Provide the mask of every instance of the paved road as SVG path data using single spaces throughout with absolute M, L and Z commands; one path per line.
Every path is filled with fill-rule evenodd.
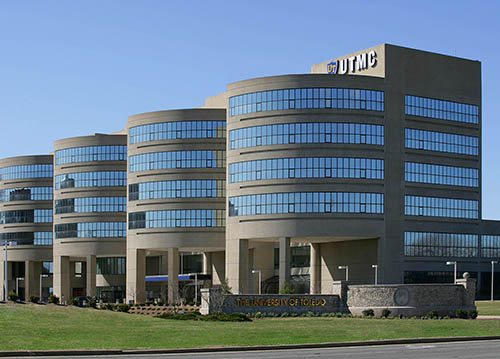
M 329 358 L 342 359 L 418 359 L 422 358 L 443 359 L 471 359 L 498 359 L 500 355 L 500 340 L 493 341 L 459 342 L 451 343 L 416 344 L 404 345 L 392 345 L 357 347 L 314 349 L 259 351 L 203 353 L 195 354 L 167 354 L 112 356 L 83 356 L 78 358 L 116 359 L 120 358 L 131 359 L 144 359 L 148 358 L 157 359 L 182 358 L 216 359 L 259 359 L 263 358 L 284 359 L 300 359 L 304 358 L 323 359 Z M 46 359 L 53 359 L 62 357 L 42 357 Z

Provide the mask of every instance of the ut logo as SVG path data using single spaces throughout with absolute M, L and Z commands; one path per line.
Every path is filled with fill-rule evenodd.
M 327 64 L 327 73 L 330 74 L 336 74 L 338 66 L 337 65 L 337 61 L 333 61 Z

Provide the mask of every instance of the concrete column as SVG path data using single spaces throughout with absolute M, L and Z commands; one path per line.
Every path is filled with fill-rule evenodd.
M 221 251 L 217 252 L 211 252 L 211 263 L 212 285 L 219 285 L 226 279 L 225 270 L 225 251 Z
M 5 261 L 3 260 L 1 261 L 0 262 L 0 289 L 1 293 L 0 294 L 0 298 L 4 301 L 7 299 L 5 298 L 4 297 L 4 278 L 5 274 L 4 271 Z
M 126 263 L 127 267 L 126 280 L 126 296 L 127 302 L 132 300 L 136 303 L 141 303 L 145 302 L 146 298 L 145 278 L 146 272 L 146 263 L 145 250 L 132 248 L 133 249 L 127 249 L 127 254 Z
M 92 297 L 96 296 L 96 256 L 94 255 L 90 255 L 86 257 L 86 295 Z
M 203 252 L 203 274 L 210 275 L 212 272 L 212 253 L 210 252 Z
M 319 243 L 311 243 L 310 246 L 310 294 L 321 294 L 321 256 L 320 258 L 321 244 Z
M 335 270 L 335 266 L 340 264 L 337 261 L 337 264 L 334 257 L 335 251 L 334 245 L 331 243 L 322 243 L 321 246 L 321 250 L 319 254 L 320 262 L 320 294 L 332 294 L 333 274 Z
M 248 272 L 249 268 L 248 259 L 248 240 L 244 239 L 228 239 L 226 242 L 226 273 L 228 285 L 231 289 L 233 294 L 243 294 L 248 293 Z
M 279 240 L 279 291 L 282 291 L 285 287 L 286 283 L 290 284 L 291 272 L 291 254 L 290 241 L 290 237 L 281 237 Z
M 169 304 L 175 304 L 179 302 L 179 287 L 178 283 L 179 267 L 179 252 L 178 248 L 169 248 L 168 251 L 168 300 Z
M 162 254 L 160 258 L 160 269 L 159 273 L 162 275 L 168 275 L 168 254 Z M 165 282 L 161 282 L 160 287 L 161 294 L 162 300 L 166 302 L 167 296 L 168 284 Z
M 38 286 L 38 282 L 36 276 L 36 262 L 30 261 L 25 261 L 25 268 L 24 285 L 25 301 L 28 301 L 30 297 L 36 295 L 39 291 Z
M 68 256 L 55 256 L 53 260 L 53 268 L 54 272 L 53 275 L 53 291 L 56 296 L 60 298 L 61 301 L 67 301 L 71 298 L 70 287 L 70 261 Z
M 274 243 L 265 243 L 261 242 L 256 244 L 254 248 L 253 265 L 251 269 L 261 270 L 261 278 L 262 282 L 274 276 Z M 256 283 L 255 292 L 256 294 L 258 291 L 258 274 L 250 274 L 252 282 Z M 262 285 L 262 292 L 264 295 L 265 289 Z

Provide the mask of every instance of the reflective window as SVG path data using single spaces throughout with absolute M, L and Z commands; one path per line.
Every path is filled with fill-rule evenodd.
M 70 213 L 81 213 L 104 212 L 126 212 L 126 197 L 83 197 L 81 198 L 70 198 L 58 200 L 55 201 L 55 214 Z
M 26 178 L 48 178 L 53 177 L 53 164 L 34 164 L 32 165 L 20 165 L 0 168 L 0 181 L 6 180 Z
M 405 232 L 404 241 L 405 239 L 405 256 L 441 257 L 477 257 L 478 253 L 478 236 L 474 234 L 444 233 L 414 232 Z
M 0 233 L 0 240 L 4 240 L 16 242 L 17 245 L 52 245 L 52 232 L 14 232 L 10 233 Z
M 125 186 L 126 186 L 126 178 L 127 176 L 126 171 L 97 171 L 95 172 L 87 172 L 71 173 L 55 176 L 54 186 L 56 190 L 68 188 L 93 187 Z
M 189 121 L 167 122 L 157 123 L 131 127 L 129 131 L 129 138 L 130 144 L 153 141 L 177 139 L 204 138 L 226 138 L 226 121 L 210 121 L 204 120 L 202 121 Z
M 410 162 L 405 162 L 405 180 L 409 182 L 413 182 L 437 184 L 445 185 L 458 186 L 478 187 L 479 174 L 479 170 L 474 168 L 469 168 L 422 163 Z
M 448 217 L 453 218 L 459 218 L 478 219 L 478 200 L 469 200 L 448 198 L 415 196 L 405 195 L 405 215 L 418 216 Z
M 157 152 L 131 156 L 129 158 L 129 166 L 130 172 L 164 169 L 185 168 L 224 168 L 226 160 L 226 152 L 218 150 L 195 150 L 193 151 L 179 151 Z
M 105 257 L 103 258 L 96 258 L 97 274 L 108 275 L 126 275 L 126 257 Z
M 148 182 L 129 185 L 129 201 L 138 200 L 158 199 L 167 198 L 206 198 L 225 197 L 225 180 L 215 180 L 200 179 L 196 180 L 176 180 L 166 181 Z
M 0 224 L 19 223 L 48 223 L 52 222 L 52 209 L 29 209 L 27 210 L 20 210 L 6 211 L 0 212 Z
M 479 122 L 479 107 L 475 105 L 434 99 L 407 95 L 405 95 L 405 113 L 410 115 L 426 117 L 454 121 L 478 124 Z
M 355 144 L 384 145 L 384 125 L 377 125 L 350 123 L 328 123 L 293 123 L 256 126 L 233 130 L 229 131 L 229 148 L 234 149 L 261 146 L 283 144 L 320 143 Z
M 334 88 L 297 88 L 295 89 L 284 89 L 256 92 L 230 97 L 229 102 L 230 116 L 234 116 L 257 112 L 296 109 L 311 109 L 315 108 L 330 109 L 352 109 L 376 111 L 384 111 L 384 92 L 372 90 L 358 89 Z
M 384 213 L 384 195 L 380 193 L 336 192 L 291 192 L 289 193 L 272 193 L 266 194 L 238 196 L 229 198 L 229 216 L 240 216 L 266 214 L 295 213 Z
M 55 165 L 79 162 L 106 161 L 126 161 L 127 147 L 126 145 L 107 145 L 105 146 L 91 146 L 70 148 L 56 151 L 55 154 Z
M 405 142 L 406 148 L 410 148 L 433 151 L 454 153 L 470 155 L 478 155 L 479 144 L 478 137 L 459 135 L 448 133 L 429 131 L 405 128 Z
M 500 258 L 500 236 L 496 235 L 482 235 L 481 238 L 481 257 L 484 258 Z
M 55 236 L 56 239 L 65 238 L 126 238 L 126 222 L 90 222 L 88 223 L 79 223 L 59 224 L 54 226 Z
M 225 227 L 225 210 L 213 209 L 188 209 L 186 210 L 165 210 L 141 212 L 129 213 L 129 229 L 152 228 L 192 227 Z
M 326 157 L 311 157 L 309 158 L 283 158 L 251 161 L 234 163 L 229 165 L 229 177 L 230 183 L 249 181 L 290 178 L 351 178 L 384 179 L 384 160 L 377 159 L 355 158 Z
M 52 187 L 25 187 L 23 188 L 12 188 L 0 190 L 0 202 L 22 201 L 27 200 L 53 200 L 53 191 Z

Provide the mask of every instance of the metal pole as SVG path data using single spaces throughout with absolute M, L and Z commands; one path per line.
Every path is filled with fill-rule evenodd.
M 262 283 L 261 279 L 262 273 L 261 275 L 261 271 L 260 269 L 258 273 L 259 285 L 259 295 L 261 295 L 261 281 Z
M 197 273 L 195 273 L 195 306 L 197 303 L 197 288 L 198 284 L 197 277 Z
M 499 262 L 495 261 L 491 261 L 491 301 L 494 301 L 494 265 Z
M 4 268 L 5 276 L 4 274 L 5 280 L 5 284 L 4 301 L 8 302 L 8 257 L 7 253 L 8 243 L 7 241 L 4 242 L 5 246 L 5 264 Z
M 454 265 L 454 282 L 456 285 L 457 277 L 457 263 L 455 260 Z
M 42 278 L 43 274 L 40 274 L 39 287 L 40 285 L 40 291 L 39 293 L 41 303 L 43 301 L 42 296 Z
M 16 277 L 16 295 L 19 296 L 19 277 Z

